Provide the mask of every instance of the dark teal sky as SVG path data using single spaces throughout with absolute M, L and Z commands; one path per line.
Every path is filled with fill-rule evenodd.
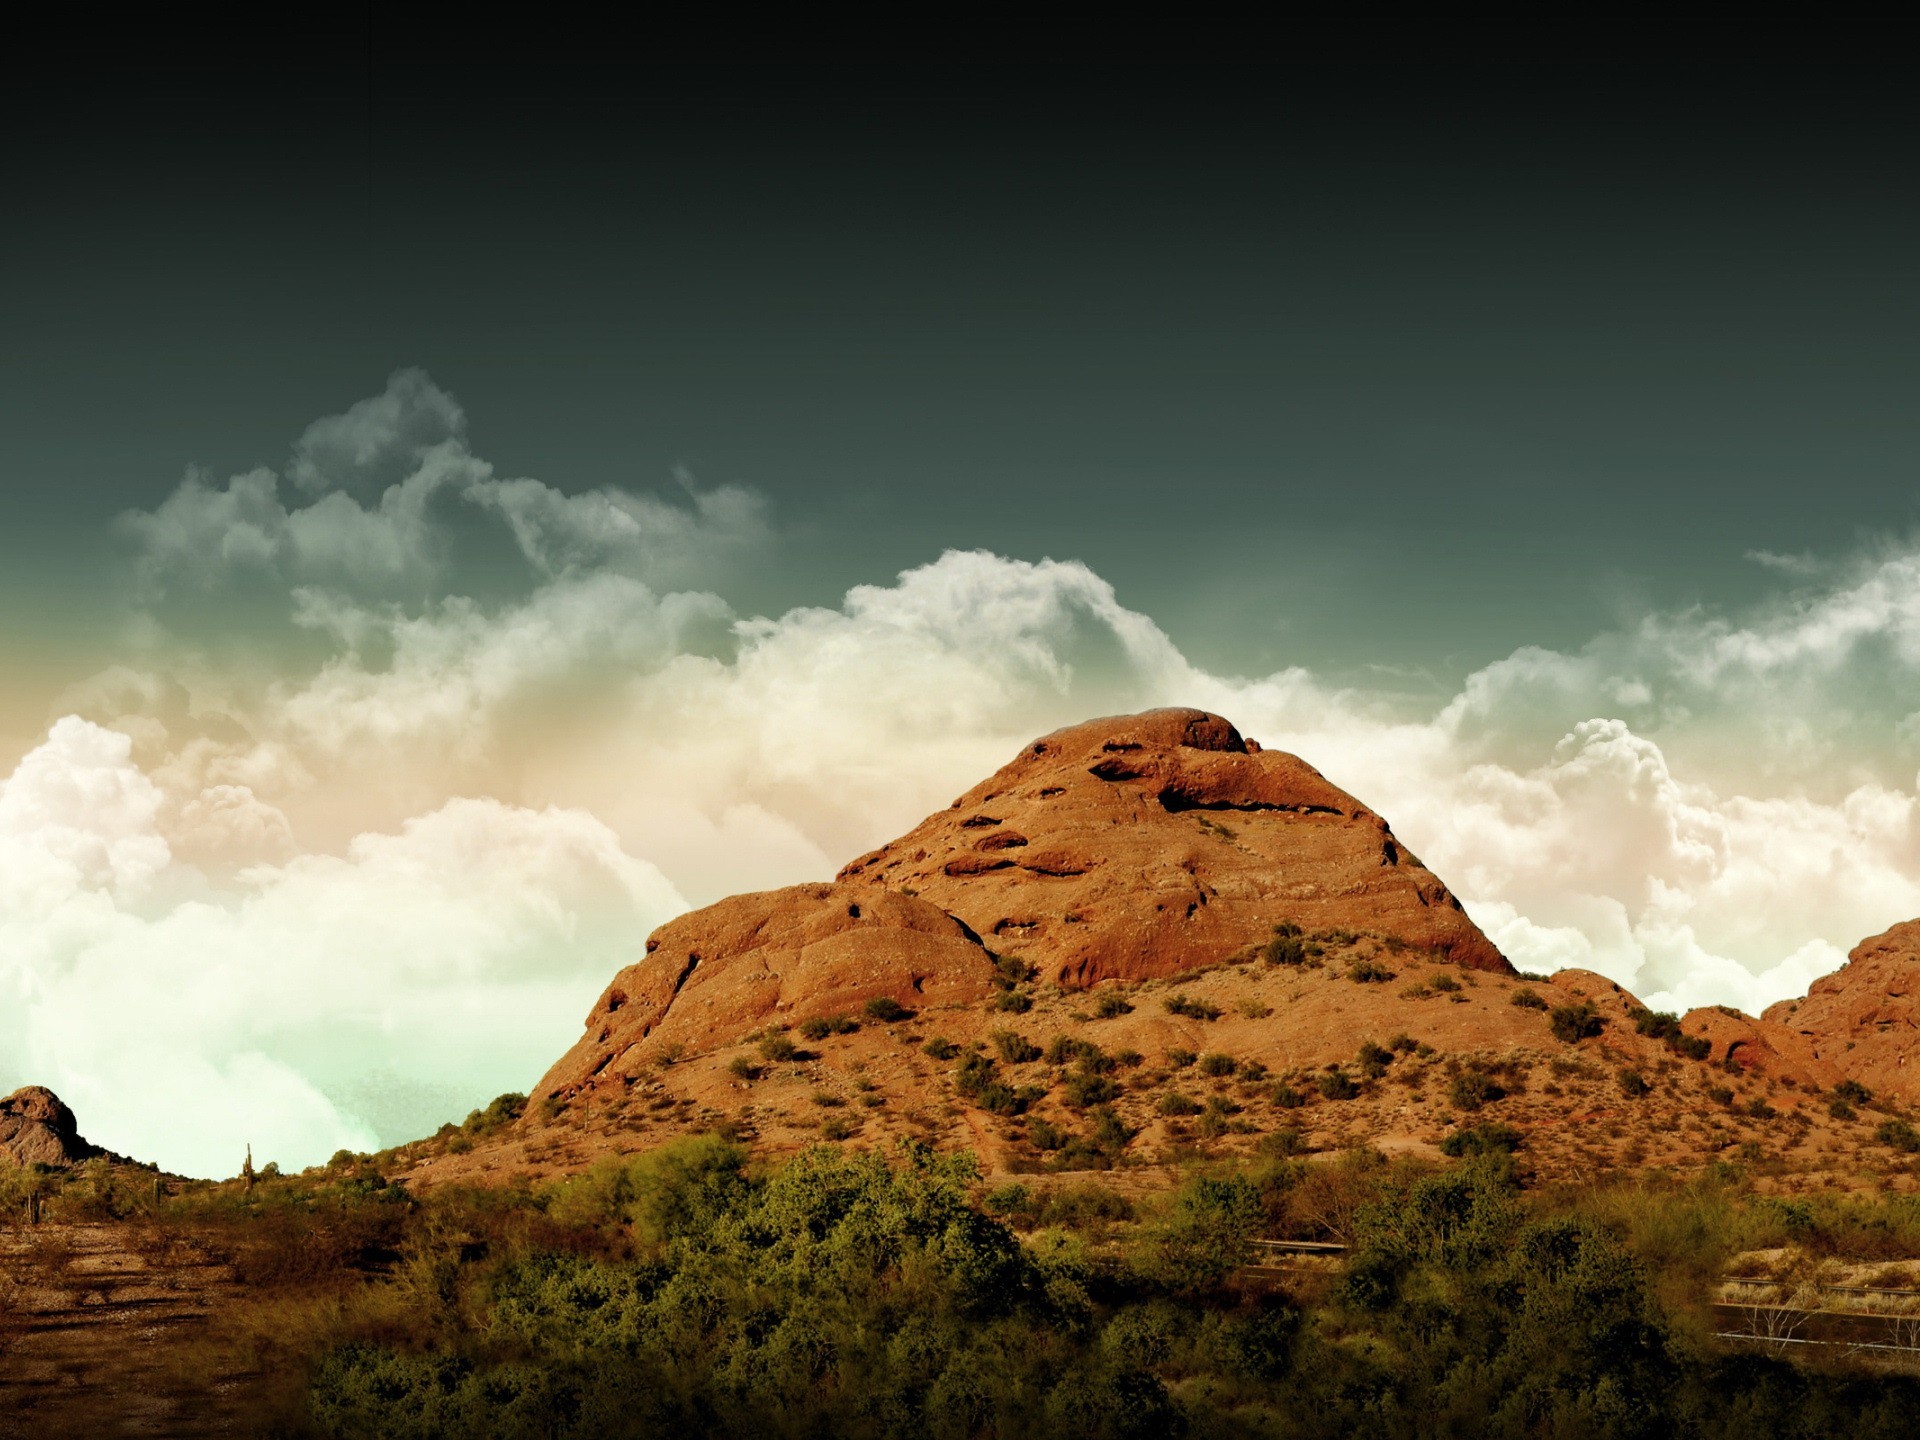
M 186 469 L 278 465 L 305 424 L 378 390 L 391 369 L 418 364 L 464 403 L 480 455 L 565 488 L 667 486 L 673 467 L 766 493 L 781 539 L 772 562 L 729 583 L 742 610 L 825 602 L 956 546 L 1087 561 L 1203 664 L 1250 673 L 1297 662 L 1334 674 L 1391 666 L 1418 690 L 1526 643 L 1570 646 L 1646 603 L 1732 605 L 1777 583 L 1746 552 L 1835 552 L 1915 524 L 1920 304 L 1913 112 L 1889 78 L 1824 72 L 1399 65 L 882 65 L 852 54 L 751 65 L 510 37 L 461 44 L 382 22 L 371 43 L 361 20 L 214 52 L 177 33 L 86 54 L 66 43 L 14 65 L 0 251 L 0 604 L 9 658 L 103 651 L 117 596 L 111 516 L 158 501 Z

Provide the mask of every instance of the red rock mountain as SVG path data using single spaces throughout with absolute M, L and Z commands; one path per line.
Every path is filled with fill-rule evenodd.
M 1920 1104 L 1920 920 L 1909 920 L 1858 944 L 1842 968 L 1813 982 L 1806 998 L 1778 1003 L 1765 1010 L 1761 1024 L 1778 1028 L 1834 1073 L 1860 1082 L 1880 1096 L 1906 1104 Z
M 899 839 L 846 865 L 839 878 L 919 895 L 965 921 L 994 948 L 1029 961 L 1064 985 L 1153 978 L 1213 964 L 1268 941 L 1278 919 L 1317 929 L 1340 926 L 1374 930 L 1474 969 L 1513 972 L 1443 884 L 1394 838 L 1387 822 L 1297 757 L 1248 743 L 1228 721 L 1202 711 L 1172 709 L 1090 721 L 1037 739 L 1001 770 Z
M 66 1166 L 103 1153 L 79 1136 L 75 1115 L 50 1089 L 29 1085 L 0 1100 L 0 1160 L 23 1166 L 35 1164 Z
M 1091 721 L 1036 739 L 1007 766 L 900 839 L 848 865 L 837 882 L 733 897 L 664 925 L 647 942 L 647 957 L 618 974 L 589 1016 L 586 1033 L 544 1077 L 536 1093 L 556 1097 L 633 1074 L 663 1054 L 733 1043 L 764 1025 L 858 1010 L 868 1000 L 886 996 L 911 1007 L 966 1003 L 991 993 L 997 955 L 1009 956 L 1067 987 L 1168 976 L 1245 958 L 1272 940 L 1277 922 L 1364 930 L 1425 955 L 1504 976 L 1513 971 L 1443 884 L 1394 838 L 1386 821 L 1299 759 L 1246 742 L 1229 722 L 1205 711 L 1177 709 Z

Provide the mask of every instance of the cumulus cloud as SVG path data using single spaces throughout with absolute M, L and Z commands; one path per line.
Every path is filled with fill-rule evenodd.
M 425 454 L 446 442 L 463 440 L 467 423 L 460 404 L 416 367 L 394 372 L 382 394 L 361 400 L 341 414 L 325 417 L 311 424 L 294 444 L 288 476 L 299 489 L 315 494 L 334 491 L 377 496 L 412 473 Z
M 830 605 L 743 617 L 724 599 L 724 559 L 769 539 L 763 508 L 750 493 L 686 485 L 672 501 L 609 487 L 570 496 L 532 479 L 503 480 L 468 450 L 460 407 L 418 372 L 402 372 L 382 394 L 308 430 L 286 473 L 190 480 L 158 507 L 125 520 L 153 594 L 194 585 L 217 597 L 262 576 L 298 644 L 267 671 L 217 662 L 182 635 L 70 692 L 71 709 L 0 794 L 0 1053 L 113 1118 L 108 1143 L 230 1170 L 239 1131 L 293 1159 L 419 1131 L 531 1076 L 569 1040 L 590 998 L 653 924 L 683 902 L 824 876 L 1000 766 L 1031 735 L 1090 716 L 1158 704 L 1199 704 L 1308 759 L 1384 813 L 1522 968 L 1593 967 L 1659 1004 L 1762 1004 L 1798 992 L 1862 936 L 1920 912 L 1920 549 L 1890 548 L 1840 564 L 1776 566 L 1794 586 L 1738 617 L 1698 610 L 1646 616 L 1568 652 L 1528 647 L 1481 669 L 1433 711 L 1294 668 L 1256 677 L 1207 673 L 1084 564 L 957 551 Z M 516 589 L 460 587 L 459 517 L 499 527 L 524 565 Z M 200 1153 L 167 1118 L 197 1103 L 227 1116 Z
M 718 562 L 747 553 L 770 538 L 763 500 L 742 487 L 702 487 L 682 472 L 675 475 L 675 499 L 608 486 L 573 495 L 531 478 L 503 478 L 466 446 L 464 413 L 456 400 L 417 368 L 394 373 L 383 392 L 313 424 L 295 443 L 284 476 L 262 467 L 222 482 L 194 471 L 155 509 L 129 511 L 117 523 L 135 551 L 136 593 L 148 607 L 183 594 L 206 594 L 244 579 L 283 592 L 316 587 L 363 599 L 377 597 L 414 602 L 445 595 L 460 578 L 462 529 L 490 520 L 503 528 L 536 575 L 548 578 L 575 570 L 609 570 L 657 584 L 686 584 Z
M 658 871 L 627 854 L 607 826 L 576 810 L 515 808 L 493 800 L 452 800 L 390 832 L 358 835 L 340 855 L 306 854 L 244 870 L 228 887 L 211 887 L 172 856 L 157 788 L 128 758 L 127 738 L 69 717 L 0 787 L 0 1058 L 0 1084 L 50 1083 L 77 1106 L 95 1140 L 191 1173 L 232 1174 L 249 1143 L 260 1157 L 309 1164 L 341 1146 L 358 1149 L 423 1133 L 489 1094 L 527 1086 L 575 1035 L 584 1006 L 614 970 L 638 957 L 645 933 L 685 905 Z M 211 791 L 183 813 L 186 825 L 283 848 L 285 831 L 251 795 Z

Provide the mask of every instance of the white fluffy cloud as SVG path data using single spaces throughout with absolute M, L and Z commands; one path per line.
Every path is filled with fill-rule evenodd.
M 309 854 L 251 868 L 220 888 L 171 856 L 158 787 L 131 762 L 127 738 L 69 717 L 0 788 L 0 1070 L 0 1084 L 50 1083 L 77 1107 L 95 1140 L 192 1173 L 233 1173 L 249 1143 L 260 1157 L 299 1163 L 420 1133 L 501 1089 L 526 1087 L 575 1035 L 584 1004 L 616 968 L 637 958 L 645 932 L 685 906 L 658 871 L 628 855 L 604 824 L 578 811 L 521 809 L 490 800 L 452 800 L 390 832 L 358 835 L 340 855 Z M 214 823 L 279 850 L 286 836 L 251 795 L 211 792 L 181 812 L 190 831 Z
M 1800 990 L 1862 936 L 1919 913 L 1920 551 L 1893 548 L 1843 566 L 1773 567 L 1793 589 L 1739 619 L 1700 612 L 1650 616 L 1568 653 L 1526 648 L 1470 676 L 1453 699 L 1429 714 L 1292 669 L 1253 678 L 1206 674 L 1085 565 L 957 552 L 828 606 L 743 618 L 720 595 L 713 562 L 769 538 L 762 506 L 745 492 L 694 490 L 674 502 L 607 489 L 569 496 L 533 480 L 501 480 L 467 449 L 460 407 L 418 372 L 402 372 L 383 394 L 309 429 L 287 469 L 295 501 L 268 472 L 183 486 L 159 508 L 126 519 L 152 596 L 266 579 L 297 644 L 266 673 L 196 654 L 191 631 L 70 692 L 72 709 L 0 792 L 0 1057 L 67 1091 L 110 1143 L 204 1169 L 231 1169 L 236 1140 L 294 1159 L 423 1128 L 529 1078 L 565 1044 L 603 980 L 679 902 L 820 877 L 939 806 L 1053 725 L 1154 704 L 1199 704 L 1308 759 L 1385 814 L 1523 968 L 1589 965 L 1659 1003 L 1760 1005 Z M 517 587 L 484 602 L 459 589 L 458 530 L 473 521 L 503 527 L 525 564 Z

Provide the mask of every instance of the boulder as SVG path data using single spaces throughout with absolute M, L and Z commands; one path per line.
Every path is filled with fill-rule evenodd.
M 52 1091 L 40 1086 L 27 1086 L 0 1100 L 0 1159 L 21 1166 L 34 1165 L 67 1166 L 102 1153 L 79 1135 L 75 1115 Z

